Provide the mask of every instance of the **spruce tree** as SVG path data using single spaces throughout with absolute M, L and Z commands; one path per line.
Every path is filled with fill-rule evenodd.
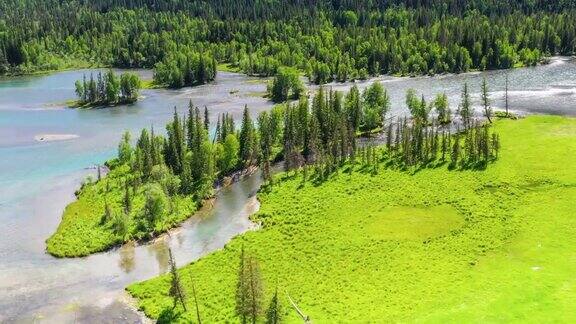
M 272 298 L 269 306 L 266 313 L 266 323 L 269 324 L 278 324 L 281 322 L 282 318 L 282 313 L 281 306 L 278 294 L 278 289 L 276 286 L 275 292 Z
M 483 80 L 481 88 L 481 94 L 482 102 L 484 110 L 484 115 L 488 120 L 491 124 L 492 122 L 491 117 L 492 113 L 492 109 L 490 106 L 490 102 L 487 83 L 486 78 L 483 78 Z
M 209 130 L 210 123 L 209 118 L 209 114 L 207 106 L 204 106 L 204 127 L 207 133 Z
M 177 269 L 175 261 L 170 247 L 168 247 L 170 272 L 171 276 L 169 295 L 173 298 L 173 307 L 176 307 L 177 304 L 180 303 L 186 313 L 187 310 L 185 302 L 185 296 L 183 288 L 180 279 Z
M 247 261 L 248 273 L 248 290 L 249 294 L 248 299 L 248 312 L 252 322 L 252 324 L 255 324 L 262 313 L 262 307 L 263 287 L 261 275 L 259 265 L 257 259 L 252 256 L 250 256 Z
M 357 86 L 358 85 L 354 85 L 347 94 L 345 98 L 345 106 L 348 116 L 348 120 L 351 124 L 354 130 L 355 131 L 359 130 L 360 124 L 362 117 L 362 109 L 360 92 Z
M 240 142 L 240 158 L 242 162 L 244 167 L 250 166 L 254 161 L 254 135 L 255 137 L 254 127 L 247 105 L 244 108 L 239 140 Z
M 466 129 L 470 128 L 471 124 L 471 121 L 473 113 L 470 96 L 467 83 L 464 83 L 464 86 L 462 91 L 460 107 L 459 108 L 459 113 L 465 128 Z
M 249 283 L 245 252 L 244 245 L 242 245 L 240 255 L 240 259 L 239 263 L 238 274 L 235 299 L 236 303 L 235 310 L 237 315 L 241 317 L 242 323 L 246 323 L 247 318 L 249 315 L 248 309 L 249 287 Z

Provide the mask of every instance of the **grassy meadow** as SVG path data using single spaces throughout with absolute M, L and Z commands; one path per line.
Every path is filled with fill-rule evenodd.
M 500 158 L 483 171 L 450 171 L 445 166 L 408 171 L 386 169 L 383 165 L 374 173 L 356 169 L 349 173 L 346 167 L 321 184 L 303 183 L 301 176 L 279 175 L 276 184 L 260 193 L 261 209 L 252 219 L 262 225 L 260 230 L 248 232 L 232 240 L 224 249 L 211 254 L 179 270 L 184 289 L 191 296 L 191 277 L 195 283 L 203 322 L 240 322 L 234 311 L 238 263 L 241 246 L 259 260 L 265 289 L 263 308 L 267 307 L 274 291 L 278 286 L 285 322 L 301 322 L 286 296 L 286 292 L 315 323 L 352 322 L 356 323 L 404 321 L 419 322 L 576 322 L 576 216 L 576 119 L 548 116 L 531 116 L 520 120 L 499 120 L 494 127 L 501 137 Z M 165 275 L 147 281 L 130 285 L 127 289 L 147 315 L 155 319 L 187 322 L 196 321 L 192 298 L 188 298 L 188 312 L 184 313 L 180 305 L 175 308 L 169 295 L 170 277 Z
M 122 165 L 113 169 L 99 181 L 91 180 L 85 182 L 77 193 L 78 199 L 67 206 L 63 214 L 61 223 L 54 234 L 47 241 L 47 252 L 58 257 L 80 257 L 105 250 L 130 240 L 146 238 L 149 234 L 139 228 L 138 219 L 142 218 L 142 214 L 145 203 L 144 185 L 135 190 L 131 187 L 131 209 L 129 213 L 125 214 L 123 205 L 126 179 L 129 174 L 129 165 Z M 190 217 L 196 210 L 196 203 L 191 197 L 175 196 L 169 200 L 167 210 L 161 219 L 154 224 L 152 236 L 166 231 Z M 124 223 L 126 228 L 122 233 L 115 229 L 115 219 L 106 219 L 106 203 L 108 204 L 111 218 L 127 216 Z

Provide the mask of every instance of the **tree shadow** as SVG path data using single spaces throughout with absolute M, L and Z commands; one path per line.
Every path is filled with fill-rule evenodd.
M 164 309 L 163 309 L 158 318 L 157 323 L 173 323 L 176 319 L 180 317 L 181 313 L 177 311 L 173 308 L 169 307 Z

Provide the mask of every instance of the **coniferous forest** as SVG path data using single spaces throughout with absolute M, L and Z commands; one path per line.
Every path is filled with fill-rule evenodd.
M 0 322 L 82 322 L 234 323 L 543 322 L 576 323 L 576 222 L 574 216 L 576 164 L 576 0 L 0 0 L 0 224 L 0 257 Z M 81 108 L 114 107 L 109 109 L 65 109 L 64 105 Z
M 320 1 L 262 1 L 258 0 L 174 1 L 46 0 L 7 0 L 0 3 L 0 73 L 26 73 L 70 67 L 95 66 L 155 68 L 155 82 L 172 87 L 201 84 L 214 79 L 218 62 L 250 75 L 273 76 L 281 66 L 295 67 L 315 83 L 361 79 L 380 74 L 412 75 L 508 68 L 521 65 L 534 65 L 549 54 L 573 55 L 576 44 L 576 5 L 570 1 L 458 1 L 454 0 L 418 1 Z

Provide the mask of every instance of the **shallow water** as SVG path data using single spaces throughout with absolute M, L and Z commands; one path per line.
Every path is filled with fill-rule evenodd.
M 231 112 L 238 120 L 246 103 L 254 114 L 271 106 L 268 101 L 254 94 L 265 91 L 264 81 L 236 74 L 220 73 L 216 83 L 191 89 L 173 90 L 143 90 L 142 95 L 146 97 L 132 106 L 85 110 L 63 108 L 64 102 L 74 98 L 73 83 L 87 71 L 70 71 L 45 76 L 23 77 L 0 80 L 0 224 L 0 322 L 16 320 L 31 321 L 36 318 L 43 318 L 50 322 L 66 322 L 106 313 L 109 320 L 126 315 L 137 321 L 139 317 L 116 301 L 127 284 L 155 276 L 165 271 L 167 265 L 166 245 L 172 245 L 177 262 L 181 265 L 222 246 L 233 236 L 248 229 L 251 225 L 247 217 L 256 206 L 254 194 L 259 185 L 257 174 L 220 192 L 214 208 L 204 211 L 202 218 L 195 217 L 185 224 L 178 233 L 152 244 L 139 247 L 129 247 L 80 259 L 56 259 L 46 254 L 44 242 L 57 227 L 64 207 L 74 199 L 74 192 L 85 177 L 96 172 L 92 167 L 116 155 L 116 144 L 124 130 L 130 130 L 134 134 L 143 127 L 154 126 L 159 133 L 172 117 L 174 106 L 183 115 L 190 99 L 200 107 L 207 105 L 213 120 L 222 112 Z M 47 134 L 73 134 L 79 137 L 60 141 L 39 142 L 34 137 Z M 146 77 L 150 77 L 150 71 L 136 71 Z
M 483 78 L 486 78 L 492 105 L 495 109 L 504 110 L 505 104 L 505 93 L 506 73 L 508 77 L 508 95 L 510 111 L 515 111 L 523 113 L 539 113 L 565 115 L 576 115 L 576 59 L 565 57 L 556 57 L 551 59 L 550 64 L 534 67 L 522 68 L 510 70 L 502 70 L 468 73 L 456 75 L 451 74 L 432 77 L 417 77 L 411 78 L 383 77 L 378 79 L 384 86 L 390 95 L 391 105 L 390 116 L 400 116 L 406 113 L 405 94 L 408 87 L 416 90 L 418 95 L 423 94 L 428 102 L 432 100 L 436 94 L 445 92 L 448 96 L 452 112 L 456 112 L 464 83 L 468 83 L 469 88 L 477 116 L 481 116 L 480 103 L 480 91 Z M 336 83 L 328 85 L 335 90 L 345 90 L 350 88 L 350 84 L 341 84 Z M 358 82 L 358 86 L 362 89 L 373 82 L 373 80 Z
M 254 175 L 221 191 L 212 208 L 207 208 L 170 235 L 153 243 L 141 246 L 130 246 L 80 259 L 57 259 L 45 254 L 44 240 L 57 228 L 63 208 L 74 199 L 74 191 L 85 176 L 95 172 L 91 167 L 114 156 L 117 142 L 124 130 L 136 131 L 152 125 L 160 132 L 176 106 L 180 113 L 186 112 L 189 99 L 201 107 L 207 104 L 212 120 L 221 112 L 231 112 L 238 120 L 246 103 L 253 114 L 271 107 L 270 103 L 257 95 L 265 91 L 265 82 L 233 73 L 220 73 L 215 83 L 190 89 L 176 90 L 144 90 L 142 100 L 132 106 L 85 110 L 65 109 L 63 102 L 74 98 L 73 83 L 87 71 L 69 71 L 49 75 L 0 79 L 0 224 L 0 321 L 15 321 L 30 322 L 38 318 L 48 322 L 98 321 L 111 322 L 140 322 L 141 317 L 126 305 L 122 290 L 127 284 L 163 273 L 167 267 L 166 246 L 172 246 L 178 264 L 182 265 L 223 246 L 231 237 L 247 230 L 252 226 L 246 217 L 258 207 L 254 195 L 260 184 L 259 175 Z M 481 81 L 484 76 L 488 79 L 494 106 L 503 108 L 504 78 L 508 72 L 510 109 L 514 111 L 576 115 L 576 64 L 573 59 L 555 58 L 550 65 L 515 70 L 415 78 L 380 78 L 389 92 L 392 103 L 391 116 L 405 114 L 404 97 L 406 88 L 414 88 L 428 98 L 439 92 L 447 92 L 454 111 L 457 104 L 463 82 L 468 82 L 473 96 L 477 101 Z M 53 134 L 79 136 L 68 140 L 39 142 L 34 137 Z M 350 84 L 331 84 L 336 91 L 348 88 Z M 144 77 L 150 77 L 150 71 L 139 70 Z M 358 83 L 363 88 L 372 81 Z

